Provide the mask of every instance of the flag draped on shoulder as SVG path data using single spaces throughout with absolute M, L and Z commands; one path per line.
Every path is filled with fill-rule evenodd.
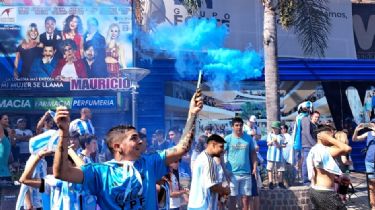
M 294 141 L 293 147 L 291 148 L 289 158 L 287 161 L 289 163 L 293 165 L 297 162 L 295 155 L 296 151 L 301 151 L 302 147 L 302 137 L 301 132 L 302 128 L 301 126 L 302 118 L 308 115 L 307 113 L 301 113 L 297 115 L 294 125 L 292 135 L 291 137 Z
M 44 149 L 47 148 L 50 150 L 55 150 L 57 146 L 59 138 L 59 135 L 57 130 L 55 130 L 51 129 L 51 130 L 46 131 L 43 133 L 38 135 L 31 138 L 30 137 L 29 148 L 31 154 L 35 154 Z

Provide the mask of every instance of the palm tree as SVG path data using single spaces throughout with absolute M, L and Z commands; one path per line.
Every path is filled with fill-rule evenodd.
M 270 130 L 271 121 L 280 120 L 280 99 L 278 90 L 279 82 L 279 78 L 277 60 L 278 55 L 277 50 L 277 23 L 281 24 L 283 28 L 288 29 L 292 27 L 297 36 L 306 56 L 314 55 L 320 57 L 324 57 L 325 51 L 327 44 L 328 36 L 331 24 L 328 14 L 328 0 L 262 0 L 264 8 L 264 23 L 263 40 L 264 50 L 265 70 L 266 110 L 268 130 Z M 201 0 L 183 0 L 183 4 L 190 14 L 194 14 L 198 11 Z
M 324 57 L 324 52 L 327 47 L 327 43 L 330 26 L 330 19 L 328 15 L 328 11 L 327 0 L 262 0 L 264 8 L 264 26 L 263 37 L 265 68 L 265 77 L 267 125 L 268 130 L 270 130 L 271 121 L 280 120 L 280 98 L 278 90 L 279 82 L 277 59 L 277 30 L 276 26 L 277 20 L 277 15 L 279 15 L 279 22 L 283 27 L 287 29 L 293 26 L 295 32 L 298 36 L 298 40 L 302 47 L 305 55 L 316 55 L 320 57 Z

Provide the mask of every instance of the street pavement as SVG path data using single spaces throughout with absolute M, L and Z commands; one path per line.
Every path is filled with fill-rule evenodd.
M 367 189 L 367 185 L 366 176 L 364 173 L 360 173 L 352 172 L 351 174 L 350 172 L 351 181 L 354 189 L 354 193 L 350 195 L 349 193 L 350 197 L 347 203 L 347 209 L 350 210 L 369 210 L 368 194 Z

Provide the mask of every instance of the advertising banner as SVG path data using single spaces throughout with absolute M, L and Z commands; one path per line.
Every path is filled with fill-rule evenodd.
M 55 97 L 53 98 L 34 98 L 34 109 L 37 110 L 46 110 L 50 109 L 53 110 L 57 108 L 55 107 L 61 106 L 65 106 L 70 109 L 72 108 L 71 103 L 72 105 L 72 98 L 70 97 Z
M 59 106 L 65 106 L 69 109 L 76 110 L 86 107 L 92 109 L 117 109 L 117 96 L 90 96 L 88 97 L 39 97 L 35 98 L 31 97 L 9 97 L 0 99 L 0 109 L 6 111 L 44 110 L 55 110 Z
M 34 109 L 34 105 L 33 100 L 32 98 L 23 98 L 19 97 L 21 98 L 1 98 L 0 101 L 0 109 L 5 111 L 8 110 L 27 110 Z
M 92 109 L 116 109 L 117 107 L 117 97 L 115 96 L 102 96 L 98 97 L 74 97 L 73 100 L 72 105 L 72 109 L 80 109 L 86 107 Z
M 98 7 L 90 6 L 37 6 L 0 6 L 0 78 L 1 82 L 0 89 L 60 91 L 72 90 L 70 83 L 74 80 L 77 84 L 82 80 L 96 78 L 126 78 L 126 68 L 133 66 L 132 27 L 132 11 L 131 6 L 128 2 L 123 4 L 107 5 Z M 95 90 L 116 89 L 107 85 L 100 88 L 90 88 Z
M 237 1 L 217 0 L 203 0 L 199 6 L 199 10 L 196 16 L 199 18 L 216 18 L 218 25 L 225 24 L 229 29 L 229 34 L 224 47 L 234 49 L 245 50 L 251 47 L 258 51 L 262 51 L 263 47 L 263 17 L 264 9 L 261 1 L 257 0 L 241 0 Z M 328 5 L 330 10 L 329 15 L 332 27 L 328 35 L 328 46 L 325 52 L 325 58 L 335 58 L 356 59 L 353 34 L 352 21 L 352 9 L 350 0 L 341 1 L 339 0 L 330 0 Z M 146 0 L 141 9 L 142 18 L 137 20 L 142 25 L 144 30 L 153 33 L 157 33 L 158 29 L 167 25 L 183 25 L 190 17 L 181 2 L 176 0 Z M 292 27 L 289 31 L 287 31 L 278 26 L 277 37 L 278 35 L 278 52 L 280 57 L 306 57 L 303 53 L 303 51 L 297 37 Z M 188 38 L 188 34 L 186 37 L 181 37 L 181 39 Z
M 375 41 L 374 43 L 375 37 L 375 4 L 353 4 L 353 28 L 354 32 L 355 44 L 358 59 L 375 59 Z

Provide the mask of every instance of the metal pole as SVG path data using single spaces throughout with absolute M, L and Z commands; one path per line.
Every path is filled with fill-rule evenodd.
M 132 94 L 132 125 L 137 128 L 137 95 L 138 93 L 136 89 L 137 89 L 137 86 L 136 85 L 132 87 L 131 96 Z

